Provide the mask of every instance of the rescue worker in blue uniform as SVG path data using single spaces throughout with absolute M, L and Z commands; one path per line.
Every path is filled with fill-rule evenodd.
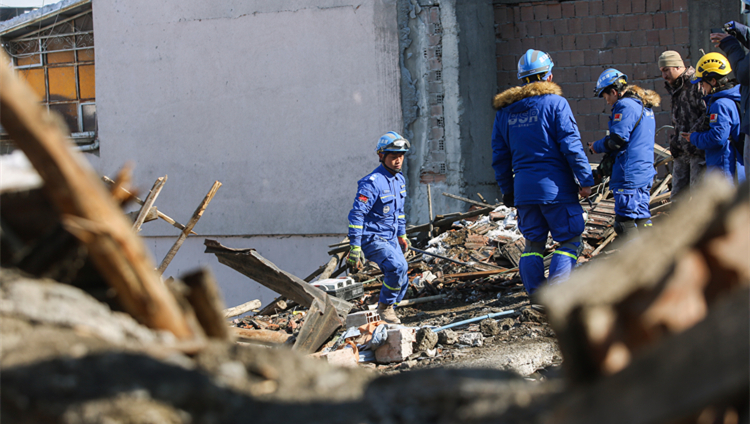
M 381 290 L 377 310 L 382 320 L 392 324 L 400 323 L 393 306 L 402 300 L 408 288 L 408 266 L 404 255 L 410 247 L 410 242 L 406 236 L 404 207 L 406 196 L 405 179 L 401 172 L 405 153 L 410 149 L 410 143 L 399 134 L 391 131 L 382 136 L 378 141 L 376 149 L 381 164 L 371 173 L 358 181 L 358 188 L 353 206 L 348 216 L 349 224 L 348 234 L 350 246 L 347 262 L 355 270 L 359 269 L 364 258 L 377 263 L 384 275 L 384 280 Z
M 637 235 L 639 228 L 651 227 L 651 215 L 649 206 L 650 191 L 655 173 L 653 160 L 654 156 L 655 119 L 652 108 L 659 105 L 661 100 L 658 94 L 651 90 L 646 90 L 634 85 L 628 84 L 626 75 L 615 69 L 607 69 L 598 78 L 595 88 L 595 96 L 602 98 L 613 108 L 609 123 L 609 135 L 593 143 L 590 150 L 594 153 L 607 153 L 615 157 L 609 185 L 614 194 L 615 206 L 615 222 L 614 226 L 616 233 L 626 239 Z
M 545 281 L 544 253 L 548 234 L 561 245 L 554 252 L 549 271 L 550 284 L 566 280 L 574 267 L 582 249 L 582 235 L 585 224 L 578 196 L 590 197 L 593 176 L 580 139 L 580 134 L 568 102 L 562 96 L 562 89 L 552 81 L 553 60 L 545 52 L 529 49 L 518 62 L 518 79 L 522 82 L 521 86 L 511 88 L 495 96 L 493 104 L 497 111 L 492 134 L 493 166 L 497 182 L 503 193 L 503 203 L 509 207 L 517 207 L 519 227 L 527 243 L 520 260 L 520 274 L 526 291 L 532 295 Z
M 741 122 L 738 104 L 741 98 L 740 87 L 729 80 L 728 76 L 732 69 L 728 60 L 721 53 L 712 52 L 702 56 L 697 65 L 697 70 L 692 79 L 693 84 L 700 83 L 704 92 L 708 95 L 704 97 L 707 107 L 707 114 L 702 131 L 690 133 L 682 133 L 683 137 L 690 141 L 695 146 L 705 151 L 707 171 L 721 172 L 733 183 L 736 175 L 740 183 L 745 180 L 742 150 L 738 142 L 744 139 L 740 129 Z

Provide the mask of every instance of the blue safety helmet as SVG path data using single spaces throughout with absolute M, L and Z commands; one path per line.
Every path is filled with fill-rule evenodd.
M 627 84 L 627 75 L 613 68 L 610 68 L 601 73 L 597 81 L 594 91 L 597 97 L 601 97 L 604 90 L 610 87 L 614 87 L 616 90 L 621 91 L 623 86 Z
M 741 5 L 741 14 L 750 14 L 750 0 L 742 0 Z
M 517 78 L 520 79 L 534 75 L 545 73 L 541 78 L 542 81 L 550 74 L 554 64 L 552 60 L 548 54 L 539 50 L 529 49 L 519 60 Z
M 408 152 L 410 147 L 410 142 L 394 131 L 390 131 L 382 136 L 381 136 L 377 144 L 376 151 L 377 153 L 394 152 Z

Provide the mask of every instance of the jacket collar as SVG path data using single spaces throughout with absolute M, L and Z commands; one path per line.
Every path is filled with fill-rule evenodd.
M 495 109 L 499 109 L 529 97 L 539 96 L 549 94 L 554 94 L 562 96 L 562 90 L 558 85 L 552 82 L 544 81 L 540 81 L 517 87 L 513 87 L 502 92 L 496 95 L 493 100 L 493 105 Z

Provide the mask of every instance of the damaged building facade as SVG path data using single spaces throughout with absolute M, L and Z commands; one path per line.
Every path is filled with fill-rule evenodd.
M 413 143 L 405 167 L 409 197 L 407 217 L 410 226 L 429 222 L 427 184 L 431 187 L 434 215 L 465 209 L 465 204 L 441 192 L 474 198 L 478 192 L 490 203 L 500 197 L 491 167 L 492 96 L 512 83 L 516 60 L 529 47 L 559 52 L 556 77 L 576 114 L 585 139 L 606 129 L 605 106 L 589 95 L 595 69 L 620 63 L 599 60 L 614 48 L 592 44 L 594 32 L 610 32 L 624 52 L 624 63 L 635 64 L 649 82 L 643 87 L 661 90 L 655 59 L 658 51 L 675 48 L 692 61 L 704 29 L 735 17 L 736 10 L 717 1 L 700 1 L 701 10 L 717 10 L 706 22 L 687 18 L 695 9 L 685 1 L 631 1 L 608 14 L 621 16 L 622 28 L 596 27 L 606 1 L 479 1 L 381 0 L 356 4 L 342 0 L 260 2 L 226 1 L 218 5 L 192 0 L 152 2 L 141 0 L 65 0 L 0 24 L 0 37 L 19 69 L 50 109 L 61 111 L 70 131 L 101 175 L 113 176 L 128 162 L 134 164 L 134 185 L 144 194 L 158 176 L 170 177 L 158 200 L 157 208 L 184 223 L 216 179 L 223 184 L 196 228 L 164 275 L 178 275 L 202 265 L 213 268 L 229 307 L 257 297 L 266 305 L 276 294 L 219 263 L 204 251 L 203 241 L 207 236 L 233 248 L 254 248 L 283 269 L 303 277 L 328 260 L 327 247 L 343 240 L 357 181 L 377 165 L 374 145 L 380 135 L 390 130 L 400 131 Z M 144 226 L 141 233 L 157 258 L 164 257 L 178 233 L 172 226 L 158 220 Z M 651 29 L 641 31 L 645 39 L 624 36 L 642 15 L 651 15 Z M 72 36 L 73 46 L 55 50 L 54 34 Z M 656 28 L 661 18 L 675 28 Z M 11 46 L 26 46 L 25 54 Z

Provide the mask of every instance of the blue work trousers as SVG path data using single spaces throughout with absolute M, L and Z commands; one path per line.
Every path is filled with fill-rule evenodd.
M 622 217 L 635 220 L 640 219 L 647 219 L 651 217 L 649 205 L 650 201 L 650 194 L 651 184 L 646 185 L 648 186 L 635 189 L 613 189 L 615 205 L 614 209 L 616 214 Z
M 529 241 L 537 244 L 546 243 L 547 238 L 550 233 L 553 239 L 562 245 L 553 253 L 549 274 L 549 281 L 556 283 L 566 280 L 577 263 L 580 242 L 577 238 L 583 233 L 585 224 L 583 217 L 583 210 L 579 203 L 567 203 L 563 204 L 545 204 L 523 205 L 517 206 L 519 227 L 527 242 L 527 247 L 520 260 L 519 268 L 524 287 L 529 294 L 533 294 L 545 281 L 544 272 L 544 246 L 537 248 L 530 248 Z
M 409 282 L 407 274 L 408 266 L 403 253 L 396 239 L 388 240 L 379 236 L 363 237 L 361 246 L 366 259 L 377 263 L 384 275 L 384 281 L 380 293 L 379 302 L 389 305 L 400 302 L 404 297 L 407 291 Z

